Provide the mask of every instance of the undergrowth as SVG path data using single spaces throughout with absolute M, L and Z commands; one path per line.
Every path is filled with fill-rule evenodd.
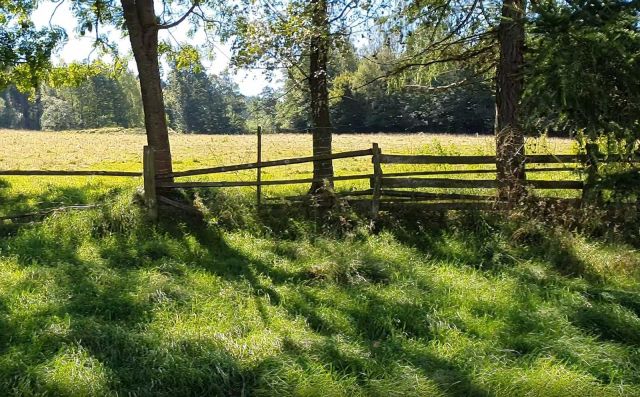
M 247 199 L 228 191 L 199 192 L 188 197 L 205 214 L 201 220 L 166 209 L 158 225 L 151 224 L 133 201 L 133 190 L 122 190 L 101 207 L 82 212 L 53 214 L 42 222 L 24 225 L 4 225 L 0 234 L 0 395 L 155 395 L 446 396 L 450 395 L 593 396 L 640 395 L 640 256 L 628 242 L 588 229 L 586 221 L 548 222 L 525 211 L 507 217 L 468 213 L 385 213 L 375 234 L 370 223 L 355 210 L 342 205 L 327 213 L 317 209 L 292 205 L 266 206 L 257 212 Z

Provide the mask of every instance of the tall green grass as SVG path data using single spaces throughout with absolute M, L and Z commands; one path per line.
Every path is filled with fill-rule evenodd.
M 478 214 L 417 214 L 385 218 L 382 233 L 371 234 L 366 223 L 347 210 L 330 213 L 331 231 L 317 227 L 314 212 L 291 207 L 256 212 L 240 193 L 200 192 L 195 202 L 205 213 L 204 221 L 166 213 L 159 225 L 150 224 L 134 201 L 134 188 L 122 188 L 120 192 L 102 193 L 104 207 L 81 212 L 54 214 L 40 223 L 23 225 L 3 224 L 0 234 L 0 395 L 164 395 L 433 396 L 466 395 L 577 396 L 640 395 L 640 256 L 632 246 L 591 238 L 533 220 L 496 218 Z

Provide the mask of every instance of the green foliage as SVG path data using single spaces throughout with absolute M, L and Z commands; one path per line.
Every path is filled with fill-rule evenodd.
M 226 75 L 220 76 L 207 75 L 202 69 L 202 65 L 198 63 L 190 63 L 188 67 L 173 66 L 169 76 L 165 91 L 167 111 L 170 126 L 176 130 L 186 132 L 209 133 L 234 133 L 244 131 L 245 127 L 246 112 L 244 98 L 238 93 L 236 84 Z
M 523 107 L 527 114 L 530 127 L 534 132 L 549 131 L 576 134 L 582 133 L 592 140 L 600 136 L 611 136 L 627 145 L 623 152 L 633 151 L 639 136 L 640 126 L 640 82 L 637 77 L 640 73 L 640 36 L 637 1 L 589 0 L 567 3 L 551 1 L 536 3 L 534 15 L 529 28 L 530 33 L 526 91 Z
M 107 127 L 119 126 L 127 128 L 142 126 L 141 100 L 136 78 L 130 72 L 124 72 L 115 78 L 103 72 L 85 79 L 85 80 L 77 85 L 46 89 L 43 98 L 42 128 L 46 130 L 56 130 Z
M 329 72 L 331 88 L 330 93 L 331 101 L 330 105 L 334 127 L 338 131 L 350 132 L 357 131 L 367 132 L 376 131 L 420 131 L 466 133 L 486 133 L 491 131 L 494 117 L 494 102 L 490 84 L 477 76 L 470 70 L 461 70 L 440 74 L 438 78 L 433 80 L 432 86 L 398 86 L 396 82 L 379 78 L 389 71 L 383 66 L 394 64 L 401 55 L 395 53 L 389 48 L 375 51 L 375 59 L 369 56 L 357 56 L 353 50 L 334 48 Z M 286 93 L 280 104 L 278 116 L 283 126 L 300 130 L 308 127 L 305 88 L 295 85 L 295 76 L 286 80 L 284 89 Z M 466 84 L 443 89 L 436 88 L 461 81 L 466 79 Z M 348 62 L 339 62 L 344 57 L 350 58 Z
M 0 4 L 0 90 L 10 85 L 16 85 L 24 92 L 37 89 L 42 78 L 51 67 L 50 58 L 55 49 L 66 40 L 66 33 L 62 29 L 55 27 L 36 29 L 30 20 L 29 15 L 35 6 L 34 2 L 28 0 L 15 2 L 3 0 Z

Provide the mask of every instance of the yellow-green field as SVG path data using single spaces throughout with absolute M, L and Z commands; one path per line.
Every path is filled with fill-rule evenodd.
M 0 130 L 0 169 L 9 170 L 108 170 L 141 171 L 142 148 L 146 140 L 144 134 L 121 131 L 116 133 L 84 132 L 39 132 Z M 21 196 L 21 200 L 6 200 L 0 207 L 0 214 L 11 210 L 24 210 L 48 201 L 70 203 L 91 201 L 110 189 L 130 187 L 142 184 L 138 178 L 71 177 L 6 177 L 2 179 L 11 185 L 12 196 Z M 334 136 L 334 148 L 336 152 L 371 148 L 372 142 L 377 142 L 384 153 L 412 154 L 485 155 L 495 154 L 493 137 L 434 134 L 355 134 Z M 256 161 L 256 137 L 251 135 L 176 135 L 171 135 L 171 141 L 175 170 L 183 170 Z M 278 134 L 263 136 L 263 160 L 270 160 L 311 155 L 311 136 L 307 134 Z M 576 150 L 572 140 L 554 139 L 529 139 L 527 146 L 527 153 L 545 154 L 572 153 Z M 307 178 L 311 176 L 312 165 L 309 163 L 263 169 L 263 180 Z M 334 162 L 336 175 L 370 174 L 372 170 L 370 156 L 352 159 L 339 159 Z M 184 179 L 182 180 L 254 180 L 256 171 L 243 171 Z M 265 187 L 263 191 L 266 196 L 290 195 L 305 192 L 306 185 Z M 385 167 L 384 172 L 397 172 L 436 169 L 452 169 L 452 166 L 420 166 L 398 165 Z M 336 182 L 337 190 L 368 188 L 368 180 Z M 577 178 L 570 173 L 531 173 L 530 178 L 555 179 Z M 487 178 L 487 174 L 463 177 Z M 487 168 L 483 166 L 463 166 L 467 168 Z M 573 192 L 560 192 L 567 196 Z
M 0 169 L 93 169 L 100 168 L 127 169 L 141 169 L 142 146 L 146 143 L 145 135 L 138 133 L 126 133 L 42 132 L 7 130 L 0 130 L 0 143 L 2 150 Z M 438 134 L 344 134 L 334 136 L 334 151 L 341 151 L 365 149 L 370 148 L 373 142 L 377 142 L 385 153 L 423 154 L 495 154 L 494 137 Z M 176 170 L 196 167 L 256 161 L 256 137 L 251 135 L 191 135 L 175 134 L 170 137 Z M 311 134 L 268 134 L 263 136 L 263 160 L 311 155 Z M 547 139 L 529 139 L 527 150 L 531 153 L 570 153 L 574 151 L 573 141 L 566 139 L 551 138 Z M 336 169 L 348 171 L 360 170 L 349 160 L 341 160 Z

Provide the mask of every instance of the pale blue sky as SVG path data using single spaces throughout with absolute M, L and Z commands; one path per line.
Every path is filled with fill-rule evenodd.
M 63 27 L 69 35 L 68 43 L 54 57 L 55 63 L 78 61 L 83 61 L 89 58 L 94 61 L 98 56 L 97 52 L 92 53 L 93 38 L 89 32 L 85 37 L 79 36 L 75 31 L 77 24 L 70 10 L 67 2 L 63 2 L 52 17 L 56 3 L 46 1 L 41 3 L 33 15 L 33 21 L 38 27 L 47 26 L 51 18 L 51 24 Z M 256 95 L 267 85 L 276 86 L 277 84 L 269 83 L 260 71 L 242 70 L 235 74 L 234 79 L 238 84 L 242 95 Z M 204 34 L 198 34 L 191 38 L 187 37 L 188 24 L 184 23 L 171 30 L 170 34 L 166 31 L 161 31 L 161 39 L 168 40 L 175 44 L 176 42 L 183 43 L 187 42 L 196 45 L 204 43 Z M 222 43 L 216 43 L 215 54 L 213 61 L 204 60 L 205 67 L 209 73 L 218 74 L 228 66 L 229 60 L 229 47 Z M 110 40 L 116 43 L 123 54 L 130 52 L 130 44 L 127 37 L 122 37 L 121 32 L 112 30 L 108 31 L 105 27 L 101 27 L 101 32 L 109 32 Z M 136 71 L 134 62 L 130 62 L 129 66 L 132 71 Z

